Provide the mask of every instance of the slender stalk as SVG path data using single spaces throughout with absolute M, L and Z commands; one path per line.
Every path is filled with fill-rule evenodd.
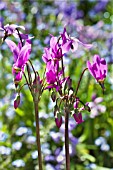
M 38 107 L 38 102 L 36 102 L 34 101 L 35 112 L 36 126 L 36 137 L 37 141 L 36 139 L 37 144 L 38 156 L 38 160 L 39 170 L 43 170 L 42 165 L 42 161 L 41 148 L 40 138 L 40 134 L 39 121 Z
M 28 63 L 26 63 L 28 76 L 30 85 L 32 85 L 32 78 L 30 70 Z
M 66 170 L 70 170 L 70 161 L 69 148 L 69 134 L 68 127 L 69 117 L 69 113 L 67 108 L 65 108 L 65 150 L 66 164 Z
M 75 95 L 76 96 L 81 82 L 84 72 L 89 68 L 85 68 L 82 73 L 79 80 L 76 90 Z
M 31 87 L 29 83 L 25 73 L 23 71 L 23 74 L 25 78 L 25 79 L 30 91 L 31 91 Z
M 18 93 L 20 93 L 20 92 L 25 85 L 29 85 L 26 83 L 24 84 L 18 89 Z
M 32 63 L 30 59 L 28 60 L 31 65 L 32 68 L 34 73 L 35 73 L 36 76 L 36 72 Z
M 23 44 L 21 36 L 19 31 L 17 27 L 16 29 L 18 33 L 19 38 L 21 42 L 22 48 L 23 46 Z

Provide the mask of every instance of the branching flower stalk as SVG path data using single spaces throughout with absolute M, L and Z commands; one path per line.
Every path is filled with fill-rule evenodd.
M 51 100 L 55 103 L 54 110 L 54 114 L 56 126 L 60 128 L 63 120 L 62 117 L 65 117 L 64 122 L 65 120 L 65 158 L 66 170 L 70 170 L 71 166 L 70 162 L 69 145 L 69 129 L 68 131 L 69 118 L 70 114 L 75 120 L 76 124 L 80 124 L 84 122 L 82 115 L 83 110 L 90 112 L 90 108 L 86 102 L 86 104 L 82 101 L 78 95 L 78 92 L 80 85 L 84 72 L 88 69 L 91 74 L 97 81 L 104 91 L 104 81 L 106 77 L 107 73 L 107 65 L 105 59 L 100 57 L 99 55 L 94 55 L 93 65 L 89 62 L 91 61 L 87 61 L 87 68 L 83 70 L 77 85 L 76 89 L 72 87 L 72 80 L 69 76 L 65 76 L 65 68 L 63 60 L 65 55 L 69 51 L 76 52 L 78 45 L 82 45 L 84 47 L 88 49 L 93 46 L 90 44 L 85 44 L 76 38 L 74 37 L 70 37 L 67 32 L 65 27 L 63 31 L 58 38 L 51 35 L 50 43 L 50 47 L 46 47 L 44 50 L 44 53 L 42 57 L 43 60 L 46 65 L 42 80 L 41 80 L 38 72 L 34 68 L 33 64 L 29 58 L 31 51 L 31 38 L 26 34 L 21 33 L 18 29 L 24 29 L 24 27 L 11 24 L 13 25 L 7 25 L 2 28 L 4 31 L 4 36 L 3 41 L 5 41 L 12 52 L 14 59 L 14 63 L 12 69 L 13 76 L 17 94 L 18 94 L 14 101 L 14 109 L 18 108 L 20 101 L 20 92 L 23 86 L 27 84 L 32 96 L 34 105 L 35 112 L 36 126 L 36 134 L 38 154 L 38 162 L 39 170 L 43 170 L 43 164 L 41 152 L 40 134 L 39 119 L 39 115 L 38 108 L 39 104 L 43 91 L 48 90 L 51 92 Z M 18 46 L 11 40 L 6 38 L 11 35 L 13 35 L 20 39 Z M 19 87 L 19 84 L 23 76 L 25 77 L 25 83 Z M 34 77 L 32 77 L 31 70 L 34 74 Z M 25 68 L 26 68 L 27 75 L 26 77 Z

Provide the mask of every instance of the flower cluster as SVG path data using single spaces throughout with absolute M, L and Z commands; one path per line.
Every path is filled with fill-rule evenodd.
M 52 100 L 57 103 L 55 104 L 54 111 L 55 121 L 58 128 L 62 125 L 62 113 L 66 111 L 67 112 L 72 113 L 73 117 L 78 125 L 84 121 L 82 117 L 82 111 L 85 110 L 90 111 L 88 104 L 84 104 L 77 95 L 77 94 L 82 76 L 80 78 L 77 88 L 74 92 L 72 85 L 72 81 L 70 77 L 69 76 L 65 76 L 65 68 L 63 60 L 64 56 L 70 51 L 74 52 L 78 49 L 78 45 L 81 45 L 89 50 L 92 46 L 92 44 L 85 44 L 75 37 L 71 37 L 67 32 L 65 26 L 63 31 L 58 38 L 52 35 L 51 36 L 50 42 L 50 46 L 45 48 L 44 51 L 44 55 L 43 53 L 42 58 L 46 65 L 45 75 L 43 80 L 41 80 L 39 74 L 35 71 L 33 66 L 29 58 L 31 51 L 31 41 L 27 34 L 24 34 L 18 30 L 21 29 L 26 29 L 22 26 L 18 26 L 13 24 L 9 25 L 7 25 L 2 27 L 1 29 L 4 30 L 4 37 L 3 39 L 7 44 L 13 54 L 14 62 L 12 69 L 12 72 L 14 76 L 14 82 L 17 88 L 18 85 L 22 78 L 23 73 L 24 74 L 26 81 L 35 102 L 39 100 L 41 94 L 42 94 L 43 90 L 49 89 L 49 91 L 52 91 L 51 96 Z M 99 83 L 104 90 L 104 79 L 106 78 L 107 72 L 107 65 L 105 59 L 100 57 L 99 55 L 94 55 L 93 62 L 95 63 L 91 64 L 90 61 L 87 61 L 87 65 L 88 69 L 91 74 Z M 8 39 L 7 38 L 7 37 L 13 35 L 21 40 L 20 41 L 17 46 L 12 40 Z M 20 94 L 18 93 L 15 99 L 14 104 L 14 105 L 15 110 L 18 106 L 20 102 Z M 30 69 L 28 63 L 29 60 L 31 65 L 31 66 L 35 75 L 34 81 L 31 76 Z M 27 64 L 28 80 L 25 74 L 25 68 Z M 83 71 L 82 75 L 83 75 L 84 71 Z M 80 104 L 81 102 L 82 106 Z
M 59 62 L 62 61 L 63 61 L 63 57 L 69 50 L 76 51 L 78 47 L 78 44 L 80 44 L 87 48 L 91 48 L 93 46 L 90 44 L 85 44 L 78 40 L 77 38 L 71 37 L 67 34 L 66 29 L 67 28 L 64 28 L 63 33 L 61 33 L 59 38 L 52 36 L 50 40 L 50 47 L 46 47 L 44 50 L 44 53 L 42 57 L 43 60 L 46 64 L 46 78 L 48 85 L 46 88 L 56 88 L 57 92 L 62 86 L 62 83 L 66 80 L 68 79 L 63 77 L 63 79 L 61 78 L 63 74 L 64 70 L 65 69 L 63 65 L 62 66 L 61 70 L 59 72 Z
M 18 26 L 13 24 L 4 26 L 1 28 L 0 29 L 4 30 L 4 36 L 3 41 L 5 41 L 8 46 L 13 54 L 14 63 L 12 68 L 12 72 L 14 76 L 14 82 L 16 89 L 17 93 L 16 97 L 14 101 L 14 108 L 17 109 L 20 103 L 20 91 L 22 87 L 26 84 L 27 84 L 30 90 L 34 100 L 38 101 L 40 97 L 40 93 L 42 92 L 42 85 L 41 87 L 42 80 L 40 80 L 40 78 L 39 74 L 35 71 L 31 61 L 30 62 L 29 56 L 30 58 L 31 48 L 31 38 L 33 37 L 28 37 L 28 34 L 24 34 L 18 30 L 21 29 L 26 29 L 22 26 Z M 17 39 L 18 37 L 20 41 L 19 41 L 18 45 L 14 44 L 16 43 L 11 40 L 7 38 L 12 35 L 15 36 Z M 19 88 L 19 84 L 22 79 L 22 75 L 24 75 L 26 82 L 26 83 Z M 31 71 L 30 67 L 28 63 L 28 61 L 29 61 L 33 71 L 35 75 L 35 76 L 33 79 L 31 75 Z M 27 66 L 27 70 L 28 76 L 26 76 L 25 71 L 26 66 Z
M 78 97 L 74 96 L 74 92 L 72 86 L 72 81 L 70 77 L 68 76 L 67 78 L 65 75 L 65 67 L 63 63 L 63 59 L 64 55 L 68 53 L 70 51 L 75 52 L 77 49 L 79 44 L 80 45 L 81 45 L 88 49 L 92 47 L 92 44 L 85 44 L 78 39 L 74 37 L 69 36 L 66 30 L 66 28 L 65 27 L 63 31 L 58 38 L 51 35 L 50 44 L 50 46 L 45 48 L 44 51 L 44 53 L 42 57 L 43 60 L 46 64 L 46 80 L 47 84 L 45 88 L 46 89 L 52 90 L 52 94 L 51 97 L 54 102 L 56 102 L 55 108 L 54 109 L 55 121 L 58 128 L 62 125 L 62 117 L 61 112 L 62 112 L 60 107 L 64 107 L 62 105 L 68 103 L 68 104 L 67 108 L 70 104 L 70 108 Z M 75 114 L 74 112 L 73 116 L 74 118 L 77 123 L 78 124 L 83 122 L 82 117 L 82 115 L 78 108 L 78 105 L 76 104 L 76 108 L 74 105 Z M 72 109 L 68 108 L 69 112 L 70 114 Z M 59 97 L 57 94 L 58 91 Z M 80 102 L 78 101 L 75 103 Z

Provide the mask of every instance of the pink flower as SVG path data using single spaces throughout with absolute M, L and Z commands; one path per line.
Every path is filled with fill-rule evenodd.
M 19 38 L 19 36 L 17 30 L 18 28 L 24 30 L 25 30 L 25 27 L 24 26 L 20 26 L 13 24 L 10 25 L 8 24 L 2 27 L 0 27 L 0 30 L 4 30 L 5 37 L 4 41 L 8 36 L 13 35 L 17 38 Z M 21 38 L 24 39 L 28 39 L 28 35 L 26 34 L 24 34 L 19 31 L 20 33 Z
M 82 42 L 78 39 L 74 37 L 71 37 L 67 34 L 66 29 L 65 27 L 64 30 L 62 34 L 61 33 L 62 41 L 63 41 L 62 44 L 63 44 L 62 49 L 62 53 L 64 53 L 70 50 L 70 48 L 72 52 L 75 52 L 78 48 L 78 46 L 79 44 L 83 46 L 88 49 L 90 49 L 92 46 L 92 44 L 86 44 Z
M 12 70 L 13 73 L 15 78 L 15 83 L 17 83 L 22 79 L 22 75 L 24 71 L 25 66 L 29 58 L 31 50 L 31 43 L 29 39 L 27 39 L 24 46 L 22 47 L 21 43 L 18 43 L 18 46 L 12 41 L 8 39 L 5 40 L 5 41 L 9 47 L 13 54 L 14 60 L 14 62 Z
M 94 55 L 93 62 L 93 64 L 90 63 L 90 61 L 87 61 L 87 66 L 90 73 L 99 83 L 104 82 L 105 77 L 106 79 L 107 71 L 107 66 L 106 62 L 104 58 L 100 58 L 100 56 L 98 55 Z

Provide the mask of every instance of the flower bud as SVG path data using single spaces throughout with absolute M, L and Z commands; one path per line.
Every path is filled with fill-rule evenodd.
M 77 109 L 79 104 L 79 98 L 76 98 L 76 101 L 74 103 L 74 109 Z
M 82 115 L 80 111 L 78 114 L 74 113 L 73 116 L 77 124 L 79 124 L 85 121 L 82 119 Z
M 18 94 L 15 99 L 14 102 L 14 108 L 17 109 L 20 103 L 20 95 Z
M 58 118 L 59 117 L 55 118 L 56 125 L 59 129 L 61 127 L 62 123 L 62 117 Z
M 38 92 L 39 93 L 41 89 L 41 88 L 42 84 L 41 86 L 42 80 L 41 81 L 39 76 L 36 76 L 33 82 L 33 84 L 34 92 L 37 93 Z

